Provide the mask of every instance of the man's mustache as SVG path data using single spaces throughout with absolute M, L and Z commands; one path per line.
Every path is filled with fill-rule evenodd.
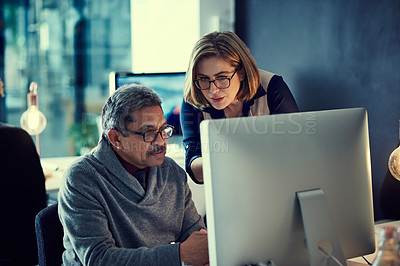
M 161 151 L 163 152 L 166 151 L 166 148 L 167 147 L 158 145 L 156 146 L 151 150 L 150 149 L 147 153 L 147 155 L 151 155 L 155 153 L 157 153 Z

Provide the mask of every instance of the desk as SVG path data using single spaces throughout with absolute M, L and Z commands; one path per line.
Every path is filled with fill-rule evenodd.
M 55 193 L 58 191 L 63 173 L 72 162 L 76 160 L 79 156 L 71 156 L 69 157 L 64 157 L 42 158 L 41 160 L 42 166 L 44 171 L 51 175 L 46 179 L 46 189 L 48 193 Z M 192 193 L 193 200 L 199 213 L 203 216 L 205 215 L 204 185 L 199 185 L 195 183 L 188 176 L 188 182 L 191 189 Z M 167 156 L 172 158 L 184 169 L 184 152 L 178 147 L 172 145 L 168 147 Z M 362 257 L 359 257 L 347 260 L 347 266 L 359 266 L 368 265 Z M 394 222 L 380 223 L 375 225 L 375 230 L 377 234 L 379 228 L 385 226 L 400 226 L 400 221 L 392 221 Z M 377 250 L 375 253 L 364 256 L 368 261 L 372 263 L 376 255 Z M 376 233 L 376 242 L 378 245 L 379 237 Z
M 377 247 L 375 252 L 371 254 L 364 256 L 368 261 L 368 262 L 372 263 L 376 255 L 377 255 L 378 247 L 379 240 L 378 229 L 384 226 L 395 226 L 400 227 L 400 220 L 398 221 L 394 221 L 383 223 L 379 223 L 375 225 L 375 231 L 376 247 Z M 347 266 L 357 266 L 368 265 L 365 260 L 361 257 L 356 257 L 358 258 L 355 258 L 347 260 Z
M 63 173 L 79 156 L 71 156 L 67 157 L 61 157 L 41 158 L 41 162 L 43 170 L 46 176 L 46 190 L 48 194 L 56 194 L 59 189 Z M 188 175 L 188 183 L 190 188 L 192 192 L 192 198 L 195 203 L 198 212 L 203 216 L 206 214 L 205 205 L 204 186 L 194 183 Z M 167 152 L 166 156 L 167 156 L 175 160 L 178 165 L 184 168 L 184 151 L 179 144 L 172 143 L 168 145 Z
M 49 193 L 56 192 L 60 189 L 59 188 L 61 181 L 62 175 L 69 165 L 79 157 L 77 156 L 71 156 L 67 157 L 57 157 L 45 158 L 41 158 L 41 164 L 46 177 L 45 185 L 46 187 L 46 191 Z

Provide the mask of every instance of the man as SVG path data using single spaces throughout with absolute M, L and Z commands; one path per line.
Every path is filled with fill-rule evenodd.
M 167 124 L 162 111 L 160 98 L 150 89 L 140 85 L 130 84 L 118 89 L 107 101 L 102 111 L 102 123 L 103 133 L 98 145 L 91 153 L 79 159 L 65 172 L 59 194 L 59 216 L 64 228 L 64 245 L 66 249 L 63 255 L 63 264 L 68 265 L 180 265 L 184 263 L 192 265 L 203 265 L 208 263 L 207 235 L 204 224 L 193 203 L 185 171 L 171 159 L 165 156 L 167 146 L 166 141 L 172 134 L 173 128 Z

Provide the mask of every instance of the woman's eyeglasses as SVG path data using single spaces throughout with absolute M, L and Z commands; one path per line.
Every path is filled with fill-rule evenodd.
M 208 78 L 201 78 L 194 80 L 194 82 L 197 88 L 201 90 L 208 90 L 213 82 L 215 86 L 220 89 L 225 89 L 229 87 L 231 79 L 232 79 L 238 70 L 240 68 L 236 68 L 236 69 L 232 75 L 231 77 L 219 77 L 213 80 L 209 80 Z

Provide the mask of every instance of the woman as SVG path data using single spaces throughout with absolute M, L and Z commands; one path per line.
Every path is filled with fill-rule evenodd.
M 184 100 L 182 104 L 180 117 L 184 144 L 186 152 L 185 164 L 186 170 L 195 183 L 203 183 L 202 165 L 199 124 L 203 119 L 211 119 L 254 116 L 295 112 L 299 111 L 297 105 L 288 87 L 281 77 L 266 71 L 259 70 L 248 48 L 234 32 L 211 32 L 201 38 L 196 44 L 192 52 L 188 69 L 186 73 L 184 92 Z

